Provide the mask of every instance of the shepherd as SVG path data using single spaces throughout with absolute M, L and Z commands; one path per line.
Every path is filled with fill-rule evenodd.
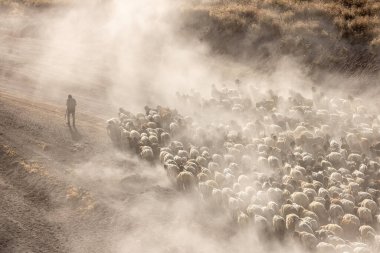
M 75 116 L 76 100 L 71 96 L 73 95 L 68 95 L 68 98 L 66 104 L 67 108 L 65 116 L 66 116 L 67 120 L 67 123 L 70 127 L 70 115 L 72 115 L 73 121 L 73 125 L 75 128 Z

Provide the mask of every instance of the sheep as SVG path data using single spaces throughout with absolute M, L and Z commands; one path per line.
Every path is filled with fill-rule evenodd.
M 370 210 L 372 214 L 376 214 L 378 211 L 378 207 L 375 201 L 374 201 L 370 199 L 365 199 L 361 202 L 360 206 L 363 207 L 365 207 L 369 209 Z
M 238 178 L 238 183 L 243 187 L 244 187 L 248 186 L 249 182 L 249 178 L 245 175 L 240 175 Z
M 200 172 L 202 173 L 198 173 L 197 177 L 199 182 L 204 182 L 208 180 L 209 178 L 207 175 L 207 174 Z
M 319 197 L 326 198 L 326 196 L 329 196 L 330 198 L 330 194 L 329 191 L 328 191 L 325 189 L 321 187 L 318 191 L 318 195 Z
M 356 247 L 353 249 L 353 253 L 371 253 L 371 250 L 366 247 Z
M 264 216 L 264 213 L 262 207 L 259 205 L 254 204 L 250 204 L 247 208 L 246 210 L 247 214 L 251 217 L 254 217 L 256 215 Z
M 301 207 L 307 208 L 309 204 L 309 199 L 306 194 L 305 194 L 302 192 L 294 192 L 291 196 L 293 202 L 297 204 L 303 206 Z
M 282 189 L 276 188 L 272 188 L 272 187 L 267 190 L 267 193 L 269 200 L 273 201 L 277 203 L 281 201 L 283 193 L 281 190 Z
M 178 151 L 177 155 L 184 158 L 188 158 L 189 156 L 187 151 L 185 150 L 178 150 Z
M 284 218 L 279 215 L 274 215 L 272 219 L 272 227 L 273 225 L 274 234 L 281 240 L 283 239 L 285 234 L 286 228 L 286 224 Z
M 341 199 L 342 207 L 344 211 L 344 213 L 346 213 L 353 214 L 355 206 L 354 202 L 351 201 L 346 199 Z
M 212 197 L 213 205 L 214 203 L 215 207 L 217 207 L 221 206 L 223 203 L 223 199 L 222 190 L 214 188 L 213 187 L 211 195 Z
M 319 242 L 316 247 L 317 252 L 324 253 L 334 253 L 335 251 L 335 247 L 331 244 L 324 242 Z
M 376 233 L 375 228 L 374 230 L 371 226 L 365 225 L 363 225 L 359 227 L 360 236 L 362 237 L 363 241 L 367 241 L 373 239 L 372 237 L 371 239 L 371 235 L 377 234 Z
M 286 228 L 288 232 L 294 232 L 296 228 L 296 226 L 300 219 L 298 215 L 293 213 L 291 213 L 285 216 L 286 225 Z
M 177 183 L 178 187 L 181 191 L 188 192 L 192 191 L 194 188 L 196 180 L 193 174 L 187 171 L 183 171 L 179 173 L 177 177 Z
M 318 217 L 321 224 L 326 224 L 328 220 L 328 214 L 327 210 L 326 210 L 324 205 L 318 202 L 314 201 L 313 202 L 309 204 L 309 208 L 311 212 L 312 210 Z
M 360 185 L 354 182 L 350 182 L 348 186 L 351 193 L 356 194 L 358 193 L 360 188 L 359 186 Z
M 228 186 L 232 186 L 235 180 L 235 176 L 230 173 L 226 173 L 224 176 L 224 185 Z
M 337 245 L 341 245 L 345 243 L 346 243 L 346 241 L 339 237 L 334 235 L 328 235 L 326 239 L 325 238 L 325 242 L 329 243 L 335 246 Z
M 130 138 L 133 140 L 137 140 L 141 139 L 141 136 L 139 132 L 135 130 L 132 130 L 130 133 Z
M 204 204 L 210 203 L 214 211 L 226 209 L 232 216 L 234 222 L 243 229 L 252 220 L 266 236 L 269 228 L 267 221 L 271 221 L 273 234 L 282 239 L 286 230 L 292 233 L 308 249 L 331 250 L 334 245 L 337 251 L 350 250 L 363 252 L 375 246 L 376 234 L 380 220 L 378 204 L 380 184 L 378 180 L 380 166 L 377 161 L 380 148 L 377 142 L 379 138 L 380 122 L 379 118 L 366 113 L 357 101 L 332 99 L 330 104 L 326 103 L 331 100 L 326 95 L 314 100 L 314 104 L 308 104 L 306 99 L 296 93 L 292 93 L 289 101 L 278 99 L 271 93 L 275 105 L 267 108 L 251 108 L 257 111 L 257 123 L 249 116 L 250 104 L 245 102 L 240 90 L 229 92 L 217 91 L 220 99 L 204 100 L 205 107 L 216 108 L 227 105 L 229 110 L 242 112 L 237 121 L 226 123 L 211 123 L 207 129 L 200 127 L 199 123 L 168 109 L 160 108 L 147 110 L 145 114 L 133 115 L 127 112 L 119 115 L 120 119 L 115 125 L 121 132 L 118 138 L 127 144 L 121 147 L 123 151 L 129 151 L 128 145 L 137 152 L 141 157 L 152 161 L 159 160 L 164 167 L 170 182 L 181 191 L 199 193 Z M 349 243 L 341 239 L 355 239 L 359 232 L 362 243 L 354 242 Z M 243 114 L 249 122 L 242 128 L 239 123 Z M 199 99 L 192 98 L 193 94 L 185 99 L 190 103 L 199 103 Z M 338 143 L 337 138 L 343 133 L 346 135 Z M 354 105 L 355 111 L 346 105 Z M 199 191 L 193 191 L 197 184 Z M 277 113 L 280 107 L 283 114 Z
M 298 214 L 298 211 L 294 205 L 290 204 L 285 204 L 281 206 L 281 214 L 284 218 L 285 217 L 290 214 Z
M 302 220 L 309 225 L 309 226 L 312 230 L 313 231 L 319 230 L 317 229 L 321 226 L 319 226 L 318 217 L 314 218 L 310 217 L 303 217 Z
M 239 227 L 243 228 L 248 226 L 247 225 L 249 224 L 249 218 L 245 213 L 241 212 L 240 213 L 238 216 L 238 218 L 237 222 L 239 226 Z
M 218 184 L 219 185 L 224 185 L 225 180 L 226 180 L 224 175 L 222 173 L 216 172 L 214 174 L 214 179 Z
M 342 219 L 340 223 L 341 227 L 343 228 L 344 234 L 347 238 L 353 238 L 358 232 L 358 230 L 360 226 L 360 219 L 356 216 L 352 214 L 345 214 Z
M 196 162 L 202 166 L 205 167 L 207 166 L 207 162 L 206 158 L 202 157 L 204 156 L 199 156 L 196 158 Z
M 149 161 L 153 161 L 154 157 L 153 151 L 151 147 L 147 146 L 143 146 L 142 149 L 141 153 L 140 154 L 141 158 L 146 160 Z
M 271 169 L 278 169 L 281 165 L 280 161 L 277 157 L 273 156 L 269 156 L 267 160 L 268 160 L 268 164 Z
M 153 135 L 150 135 L 148 139 L 149 143 L 158 143 L 158 139 L 157 136 Z
M 298 232 L 306 232 L 312 234 L 313 234 L 313 230 L 309 224 L 309 223 L 303 220 L 304 219 L 300 219 L 296 222 L 295 231 Z
M 313 212 L 306 209 L 304 209 L 301 213 L 300 217 L 303 218 L 310 218 L 316 220 L 319 224 L 319 217 Z
M 269 201 L 267 205 L 268 208 L 272 210 L 275 215 L 279 215 L 280 214 L 280 210 L 278 204 L 272 201 Z
M 329 211 L 330 221 L 337 224 L 340 219 L 345 213 L 343 209 L 340 205 L 333 204 L 331 205 L 330 206 Z
M 297 235 L 300 239 L 302 245 L 306 248 L 311 250 L 317 247 L 318 243 L 318 239 L 311 233 L 302 231 L 303 232 L 297 232 Z
M 342 183 L 343 179 L 342 175 L 341 174 L 337 172 L 333 172 L 330 176 L 330 180 L 335 181 L 339 183 Z
M 229 197 L 228 200 L 228 208 L 233 219 L 235 219 L 240 211 L 239 212 L 240 208 L 240 204 L 238 199 L 233 197 Z
M 336 224 L 326 224 L 328 225 L 321 226 L 321 228 L 332 232 L 334 235 L 339 237 L 343 236 L 343 228 L 340 226 Z
M 170 133 L 174 135 L 175 134 L 179 131 L 179 127 L 177 123 L 173 122 L 172 123 L 171 122 L 169 126 L 170 132 Z
M 365 207 L 359 207 L 357 211 L 358 216 L 360 220 L 363 224 L 372 224 L 373 220 L 371 210 Z
M 349 252 L 353 251 L 352 250 L 352 247 L 346 244 L 339 244 L 335 246 L 336 251 L 340 253 Z
M 302 180 L 302 181 L 304 180 L 304 176 L 301 171 L 295 168 L 292 168 L 290 172 L 290 176 L 292 177 L 296 180 Z
M 340 164 L 341 164 L 343 158 L 341 154 L 337 152 L 331 152 L 331 153 L 327 155 L 328 162 L 329 160 L 333 165 L 338 166 Z
M 352 161 L 358 163 L 359 165 L 362 161 L 362 156 L 360 154 L 354 153 L 352 153 L 348 155 L 347 159 L 348 161 Z
M 207 168 L 208 166 L 208 169 L 212 172 L 216 173 L 216 172 L 220 171 L 220 167 L 218 163 L 214 162 L 209 162 Z
M 263 238 L 267 238 L 269 228 L 269 224 L 267 219 L 264 217 L 259 215 L 255 215 L 254 217 L 254 221 L 255 227 L 256 227 L 259 234 L 263 236 Z
M 268 168 L 269 164 L 268 159 L 264 157 L 260 156 L 259 158 L 258 156 L 258 165 L 259 167 L 264 169 Z

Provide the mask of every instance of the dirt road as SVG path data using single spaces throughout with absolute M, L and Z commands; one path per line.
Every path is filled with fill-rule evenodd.
M 82 114 L 78 115 L 78 129 L 69 128 L 63 123 L 64 108 L 52 105 L 35 102 L 7 94 L 0 93 L 0 143 L 1 147 L 0 182 L 1 193 L 0 198 L 0 252 L 69 252 L 70 247 L 67 243 L 67 228 L 68 218 L 80 209 L 73 207 L 69 210 L 63 206 L 67 201 L 68 191 L 74 186 L 69 184 L 75 180 L 70 180 L 70 169 L 76 165 L 90 159 L 95 153 L 102 152 L 108 148 L 108 141 L 104 128 L 104 123 L 101 119 Z M 64 211 L 61 215 L 56 213 Z
M 142 241 L 151 241 L 152 236 L 161 237 L 161 227 L 167 226 L 178 227 L 178 219 L 184 214 L 172 206 L 183 205 L 183 200 L 171 187 L 164 171 L 161 167 L 148 165 L 132 155 L 122 154 L 113 148 L 105 130 L 106 122 L 103 114 L 96 114 L 96 108 L 84 102 L 92 100 L 77 99 L 88 110 L 77 112 L 77 129 L 70 128 L 65 124 L 64 115 L 65 108 L 60 105 L 62 101 L 42 102 L 37 96 L 29 97 L 24 93 L 18 93 L 13 90 L 7 90 L 0 85 L 0 242 L 0 252 L 79 252 L 127 252 L 132 248 L 138 247 L 142 250 L 146 249 Z M 146 220 L 146 216 L 154 217 L 151 223 Z M 118 246 L 128 240 L 128 246 Z M 168 244 L 176 242 L 167 237 Z M 194 210 L 190 206 L 183 211 Z M 150 229 L 154 229 L 153 233 L 146 233 Z M 195 211 L 192 215 L 200 216 Z

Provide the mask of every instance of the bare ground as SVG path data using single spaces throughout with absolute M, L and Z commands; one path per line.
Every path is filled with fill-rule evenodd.
M 0 252 L 70 252 L 70 246 L 67 242 L 72 235 L 67 234 L 68 229 L 67 225 L 72 222 L 76 223 L 83 217 L 77 215 L 81 210 L 81 204 L 64 206 L 70 202 L 68 193 L 72 186 L 68 180 L 71 166 L 90 158 L 95 149 L 100 150 L 104 149 L 108 143 L 105 135 L 101 128 L 101 121 L 83 116 L 86 120 L 78 124 L 78 130 L 70 129 L 65 125 L 62 116 L 63 109 L 55 106 L 30 101 L 2 93 L 0 97 L 0 162 L 0 185 L 1 189 L 0 202 L 1 213 L 0 220 Z M 84 130 L 87 134 L 81 134 Z M 75 232 L 74 228 L 69 232 Z
M 170 195 L 173 191 L 159 187 L 155 181 L 140 175 L 134 170 L 135 164 L 114 151 L 105 130 L 105 120 L 83 113 L 77 114 L 77 129 L 69 128 L 64 121 L 64 108 L 56 105 L 38 102 L 7 93 L 3 90 L 0 94 L 0 228 L 0 252 L 112 252 L 112 240 L 107 236 L 114 236 L 116 230 L 120 233 L 129 231 L 134 222 L 122 217 L 104 202 L 117 201 L 127 206 L 144 194 Z M 114 166 L 124 169 L 123 178 L 114 181 L 117 187 L 113 190 L 102 191 L 106 186 L 99 177 L 85 179 L 76 173 L 83 164 L 97 164 L 95 170 L 102 166 Z M 86 172 L 91 174 L 91 169 Z

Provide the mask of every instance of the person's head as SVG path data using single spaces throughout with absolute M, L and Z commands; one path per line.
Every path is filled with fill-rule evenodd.
M 72 95 L 69 94 L 68 97 L 70 100 L 72 97 Z

